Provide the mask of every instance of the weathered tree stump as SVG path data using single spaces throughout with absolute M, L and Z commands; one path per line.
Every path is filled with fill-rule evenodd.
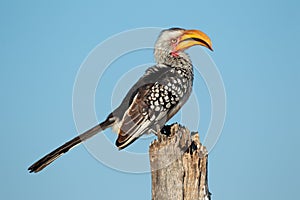
M 200 143 L 198 133 L 192 133 L 191 135 L 189 130 L 177 124 L 172 124 L 174 125 L 164 127 L 161 136 L 151 144 L 149 149 L 151 170 L 152 170 L 152 200 L 210 200 L 210 193 L 208 189 L 207 171 L 208 155 L 206 148 Z

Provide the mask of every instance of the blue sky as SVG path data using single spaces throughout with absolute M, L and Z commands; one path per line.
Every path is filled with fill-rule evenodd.
M 231 0 L 225 1 L 191 1 L 187 2 L 175 1 L 105 1 L 29 1 L 0 1 L 0 44 L 1 129 L 2 143 L 0 147 L 1 156 L 0 177 L 1 199 L 121 199 L 151 199 L 151 182 L 149 173 L 141 174 L 122 173 L 100 163 L 91 156 L 82 145 L 60 159 L 40 174 L 35 175 L 27 173 L 26 168 L 39 157 L 76 135 L 76 131 L 72 110 L 72 92 L 77 72 L 81 64 L 91 50 L 102 41 L 113 35 L 125 30 L 142 27 L 169 27 L 178 26 L 186 28 L 202 30 L 209 34 L 213 41 L 215 51 L 210 54 L 220 70 L 226 88 L 227 100 L 227 116 L 223 132 L 219 141 L 209 156 L 209 185 L 214 199 L 273 199 L 299 199 L 298 191 L 300 174 L 299 145 L 300 82 L 299 37 L 300 32 L 299 21 L 299 1 L 260 1 L 256 0 L 244 2 Z M 98 118 L 103 119 L 109 110 L 102 113 L 100 105 L 96 105 Z M 106 85 L 113 85 L 112 80 Z

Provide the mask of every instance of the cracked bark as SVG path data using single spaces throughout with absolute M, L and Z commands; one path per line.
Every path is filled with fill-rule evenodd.
M 161 136 L 151 144 L 149 149 L 152 183 L 152 200 L 210 200 L 210 193 L 208 189 L 207 170 L 208 156 L 206 148 L 200 143 L 198 133 L 192 133 L 187 129 L 177 124 L 163 127 Z

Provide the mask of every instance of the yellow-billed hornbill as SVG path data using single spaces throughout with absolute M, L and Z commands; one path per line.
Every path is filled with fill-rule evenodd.
M 64 144 L 39 160 L 27 169 L 31 172 L 38 172 L 75 146 L 105 129 L 113 126 L 118 133 L 116 145 L 119 149 L 123 149 L 145 133 L 155 130 L 159 131 L 163 127 L 167 121 L 175 115 L 185 103 L 191 94 L 193 82 L 193 67 L 189 57 L 183 50 L 195 45 L 202 45 L 212 50 L 212 46 L 211 41 L 205 33 L 197 30 L 187 30 L 180 28 L 171 28 L 162 31 L 156 42 L 154 52 L 155 59 L 157 64 L 147 69 L 145 73 L 133 86 L 129 91 L 118 108 L 108 115 L 106 120 L 87 131 Z

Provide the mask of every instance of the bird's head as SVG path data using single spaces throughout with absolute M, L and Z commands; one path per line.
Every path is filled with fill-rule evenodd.
M 157 40 L 155 46 L 155 58 L 158 63 L 165 62 L 163 61 L 167 58 L 178 57 L 187 55 L 183 53 L 183 51 L 194 45 L 200 45 L 206 47 L 211 50 L 213 50 L 212 48 L 212 44 L 210 38 L 204 33 L 198 30 L 187 30 L 180 28 L 171 28 L 162 31 Z

